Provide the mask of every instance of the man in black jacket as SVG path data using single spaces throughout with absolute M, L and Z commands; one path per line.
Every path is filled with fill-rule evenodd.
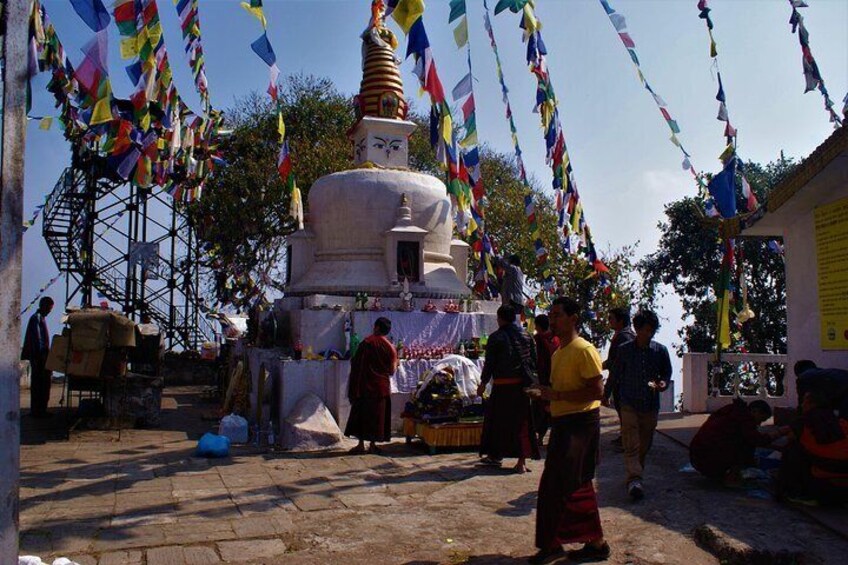
M 530 397 L 523 390 L 536 383 L 536 353 L 533 339 L 516 323 L 516 311 L 511 305 L 500 306 L 497 312 L 499 328 L 488 339 L 481 383 L 477 392 L 481 397 L 487 384 L 492 381 L 492 392 L 486 406 L 480 452 L 484 464 L 500 466 L 503 457 L 515 457 L 519 460 L 514 468 L 517 473 L 527 472 L 526 461 L 528 457 L 540 459 L 537 438 L 532 421 Z

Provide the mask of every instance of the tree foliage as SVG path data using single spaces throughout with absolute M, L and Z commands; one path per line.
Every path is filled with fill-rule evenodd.
M 610 270 L 603 282 L 596 276 L 592 267 L 583 257 L 566 253 L 559 242 L 555 204 L 549 195 L 541 189 L 537 181 L 530 179 L 530 189 L 535 200 L 537 220 L 540 227 L 542 240 L 549 253 L 548 264 L 560 292 L 585 305 L 583 330 L 586 337 L 600 347 L 611 333 L 607 318 L 609 310 L 618 306 L 629 306 L 635 301 L 637 288 L 633 275 L 635 268 L 635 246 L 608 251 L 603 258 Z M 486 217 L 486 229 L 502 256 L 518 254 L 529 285 L 538 291 L 544 279 L 542 268 L 537 262 L 534 250 L 534 239 L 526 220 L 524 198 L 527 190 L 520 179 L 512 157 L 486 148 L 481 155 L 482 175 L 487 188 L 489 204 Z
M 716 348 L 717 303 L 714 291 L 721 265 L 718 227 L 704 220 L 700 198 L 686 197 L 665 206 L 666 219 L 658 224 L 661 236 L 657 251 L 643 259 L 638 266 L 642 276 L 644 297 L 652 304 L 663 291 L 663 286 L 669 286 L 680 298 L 683 308 L 683 321 L 687 323 L 679 332 L 682 342 L 679 352 L 710 352 Z M 737 240 L 737 263 L 747 283 L 749 305 L 757 317 L 743 324 L 734 341 L 737 349 L 765 353 L 786 353 L 786 337 L 785 276 L 783 256 L 770 249 L 767 239 L 741 238 Z M 771 191 L 795 166 L 793 161 L 782 158 L 764 166 L 753 162 L 745 164 L 747 177 L 759 201 L 763 202 Z M 738 209 L 743 210 L 741 187 L 737 187 Z

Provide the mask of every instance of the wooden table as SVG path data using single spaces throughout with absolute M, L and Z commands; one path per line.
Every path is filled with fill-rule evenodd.
M 416 437 L 420 438 L 427 446 L 431 455 L 435 454 L 438 448 L 479 448 L 483 426 L 482 421 L 476 422 L 452 422 L 432 424 L 414 418 L 404 417 L 403 422 L 403 432 L 408 444 Z

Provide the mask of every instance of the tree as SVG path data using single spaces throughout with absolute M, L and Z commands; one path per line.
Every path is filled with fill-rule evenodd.
M 665 206 L 666 220 L 658 224 L 661 236 L 657 251 L 643 259 L 638 266 L 643 278 L 643 291 L 648 303 L 654 303 L 662 291 L 662 285 L 668 285 L 680 297 L 684 313 L 682 318 L 687 324 L 678 332 L 683 342 L 677 352 L 710 352 L 716 348 L 717 302 L 713 291 L 721 265 L 721 255 L 718 230 L 715 224 L 704 221 L 702 200 L 688 196 Z M 745 323 L 736 337 L 736 349 L 768 353 L 786 353 L 785 271 L 782 255 L 774 251 L 767 239 L 738 238 L 737 243 L 737 259 L 747 284 L 749 305 L 757 317 Z M 794 169 L 794 162 L 782 158 L 764 166 L 750 161 L 745 167 L 747 177 L 759 201 L 763 202 L 774 187 Z M 743 209 L 741 190 L 738 186 L 737 194 L 739 210 Z

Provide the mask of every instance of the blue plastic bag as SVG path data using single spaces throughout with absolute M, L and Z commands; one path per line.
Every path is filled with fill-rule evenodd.
M 198 442 L 196 453 L 197 456 L 215 458 L 227 457 L 229 452 L 230 442 L 229 438 L 211 433 L 207 433 L 202 436 Z

